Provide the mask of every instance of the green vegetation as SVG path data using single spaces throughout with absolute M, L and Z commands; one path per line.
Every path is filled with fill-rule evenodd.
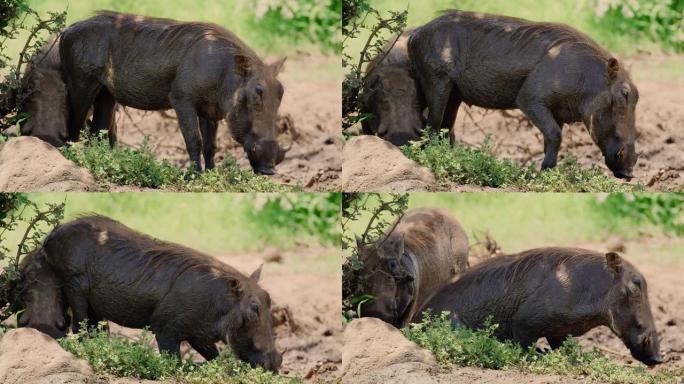
M 591 382 L 603 383 L 630 384 L 676 383 L 677 379 L 674 372 L 661 371 L 657 373 L 650 373 L 643 367 L 626 366 L 612 361 L 596 350 L 584 353 L 575 339 L 569 337 L 560 348 L 546 353 L 537 353 L 533 347 L 526 351 L 518 344 L 498 341 L 493 335 L 498 325 L 488 324 L 481 330 L 470 330 L 462 328 L 452 329 L 447 311 L 435 317 L 426 312 L 421 323 L 415 324 L 401 330 L 408 339 L 433 352 L 438 362 L 445 367 L 453 365 L 482 367 L 487 369 L 512 370 L 540 374 L 556 374 L 566 376 L 580 376 Z
M 253 0 L 256 5 L 255 11 L 251 13 L 249 18 L 250 24 L 267 36 L 274 37 L 283 36 L 295 43 L 307 42 L 317 44 L 327 51 L 339 53 L 341 49 L 340 15 L 342 10 L 342 0 L 329 0 L 325 1 L 313 0 L 300 0 L 295 2 L 286 0 Z
M 242 171 L 233 157 L 227 156 L 215 169 L 198 174 L 191 170 L 184 170 L 166 161 L 157 160 L 146 138 L 140 149 L 129 148 L 122 145 L 111 148 L 105 136 L 91 137 L 84 131 L 81 141 L 62 148 L 62 154 L 68 159 L 89 170 L 97 181 L 104 184 L 128 185 L 149 188 L 188 192 L 265 192 L 292 191 L 292 187 L 273 183 L 267 177 L 254 174 L 252 171 Z
M 521 191 L 536 192 L 605 192 L 628 191 L 643 189 L 642 185 L 632 185 L 615 182 L 611 177 L 605 176 L 599 168 L 582 168 L 573 157 L 562 158 L 555 168 L 542 172 L 538 171 L 535 162 L 526 168 L 507 160 L 498 160 L 489 140 L 487 138 L 480 148 L 474 148 L 461 144 L 452 147 L 446 137 L 428 138 L 427 129 L 423 139 L 403 147 L 404 154 L 409 158 L 430 169 L 438 180 L 446 183 L 450 182 L 498 188 L 509 188 Z
M 71 334 L 64 338 L 59 340 L 60 345 L 66 350 L 87 361 L 95 372 L 113 375 L 120 377 L 132 377 L 149 380 L 168 379 L 173 379 L 190 384 L 209 384 L 220 383 L 243 384 L 295 383 L 299 380 L 275 375 L 260 368 L 254 369 L 247 364 L 238 360 L 230 353 L 229 349 L 225 349 L 218 358 L 204 364 L 195 364 L 190 361 L 182 361 L 175 357 L 164 354 L 159 354 L 151 345 L 152 335 L 145 331 L 137 342 L 115 335 L 109 336 L 105 323 L 101 323 L 97 329 L 87 331 L 85 326 L 78 334 Z
M 342 193 L 330 193 L 326 194 L 310 193 L 300 194 L 277 194 L 269 195 L 263 203 L 249 211 L 252 222 L 263 229 L 260 234 L 261 238 L 266 239 L 277 237 L 286 237 L 301 233 L 305 233 L 317 237 L 322 243 L 339 246 L 340 242 L 340 227 L 339 220 Z

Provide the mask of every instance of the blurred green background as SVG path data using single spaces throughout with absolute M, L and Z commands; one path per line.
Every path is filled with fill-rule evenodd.
M 66 202 L 64 222 L 71 220 L 80 215 L 95 213 L 111 217 L 134 229 L 157 238 L 182 244 L 215 255 L 240 252 L 259 251 L 267 247 L 275 247 L 281 250 L 291 249 L 302 245 L 328 248 L 339 247 L 339 227 L 340 193 L 256 194 L 124 193 L 32 193 L 27 197 L 41 208 L 47 203 Z M 24 222 L 14 232 L 4 234 L 4 240 L 11 253 L 15 252 L 17 244 L 26 227 Z M 24 216 L 31 216 L 34 212 L 25 212 Z
M 182 0 L 27 0 L 29 6 L 42 14 L 47 11 L 68 11 L 67 25 L 93 15 L 95 11 L 104 9 L 156 17 L 171 18 L 184 21 L 204 21 L 220 24 L 235 33 L 260 54 L 291 54 L 295 50 L 320 50 L 326 52 L 338 52 L 341 39 L 340 20 L 341 0 Z M 10 45 L 9 51 L 18 53 L 24 39 L 18 39 Z
M 418 26 L 436 18 L 444 9 L 456 9 L 491 13 L 523 18 L 528 20 L 558 22 L 570 25 L 587 34 L 612 52 L 620 54 L 632 54 L 643 51 L 671 50 L 684 52 L 684 1 L 680 0 L 520 0 L 513 1 L 506 0 L 370 0 L 369 4 L 383 15 L 389 10 L 408 10 L 408 26 Z M 357 57 L 368 35 L 366 30 L 357 39 L 347 42 L 348 53 L 353 57 Z M 376 20 L 371 17 L 367 24 L 374 24 Z
M 684 265 L 684 194 L 613 194 L 511 193 L 411 193 L 409 199 L 409 209 L 424 206 L 440 207 L 449 211 L 461 223 L 469 237 L 471 246 L 476 240 L 474 235 L 482 236 L 486 231 L 500 245 L 504 253 L 511 253 L 542 246 L 581 246 L 600 245 L 612 238 L 620 238 L 628 242 L 626 255 L 631 259 L 639 259 Z M 354 233 L 362 233 L 370 217 L 367 213 L 350 226 Z

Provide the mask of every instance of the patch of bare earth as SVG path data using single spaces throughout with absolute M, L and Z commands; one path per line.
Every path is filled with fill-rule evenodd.
M 277 174 L 269 177 L 276 183 L 298 185 L 309 191 L 334 191 L 340 189 L 341 157 L 342 144 L 341 135 L 341 81 L 328 73 L 320 76 L 308 75 L 320 73 L 340 60 L 336 56 L 316 54 L 298 53 L 293 57 L 289 57 L 279 78 L 283 84 L 285 91 L 279 113 L 288 122 L 280 126 L 288 128 L 284 140 L 289 143 L 292 138 L 292 147 L 281 164 L 277 165 Z M 145 136 L 149 136 L 149 142 L 157 158 L 167 160 L 179 166 L 188 167 L 189 159 L 173 110 L 162 112 L 147 112 L 129 108 L 118 107 L 117 118 L 118 137 L 121 144 L 133 147 L 141 147 Z M 220 162 L 228 153 L 237 159 L 242 169 L 251 169 L 241 146 L 231 138 L 227 125 L 223 120 L 219 125 L 217 140 L 216 163 Z
M 625 60 L 626 65 L 632 68 L 632 78 L 639 90 L 640 96 L 636 112 L 637 139 L 636 143 L 637 151 L 640 155 L 634 171 L 635 177 L 632 183 L 641 182 L 650 190 L 682 190 L 684 183 L 684 111 L 684 81 L 680 75 L 653 75 L 661 72 L 655 68 L 670 67 L 684 69 L 684 55 L 674 55 L 668 56 L 649 55 L 629 58 Z M 455 127 L 457 138 L 465 144 L 476 146 L 482 145 L 486 136 L 490 136 L 497 156 L 526 166 L 533 162 L 539 167 L 543 159 L 543 137 L 539 130 L 528 122 L 519 111 L 496 111 L 461 105 Z M 605 165 L 600 149 L 592 140 L 583 124 L 577 123 L 563 127 L 563 138 L 560 156 L 571 153 L 583 166 L 598 165 L 608 177 L 613 175 Z M 456 190 L 461 190 L 464 186 L 452 186 Z M 479 189 L 467 187 L 467 191 Z

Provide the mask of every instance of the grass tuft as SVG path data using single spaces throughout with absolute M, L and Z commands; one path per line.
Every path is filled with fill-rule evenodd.
M 490 369 L 505 370 L 516 370 L 529 373 L 542 374 L 552 374 L 566 376 L 581 376 L 591 382 L 617 384 L 644 384 L 677 383 L 676 373 L 664 371 L 651 373 L 642 367 L 631 367 L 612 361 L 596 350 L 584 352 L 574 338 L 569 337 L 560 348 L 544 353 L 538 353 L 533 346 L 527 351 L 516 343 L 499 341 L 493 335 L 498 325 L 487 322 L 483 328 L 478 330 L 471 330 L 463 328 L 452 328 L 448 311 L 437 316 L 425 311 L 422 322 L 403 329 L 403 333 L 408 339 L 433 352 L 438 362 L 446 368 L 453 365 L 464 366 L 472 366 Z
M 402 147 L 403 153 L 409 158 L 430 169 L 438 181 L 498 188 L 509 188 L 522 191 L 537 192 L 616 192 L 641 190 L 644 186 L 637 184 L 633 185 L 620 183 L 605 175 L 598 167 L 583 168 L 573 156 L 565 156 L 555 168 L 541 172 L 533 162 L 529 167 L 523 167 L 508 160 L 501 160 L 497 158 L 489 137 L 478 149 L 461 144 L 452 147 L 445 136 L 429 138 L 426 130 L 423 139 Z
M 164 353 L 158 353 L 151 345 L 152 335 L 145 330 L 137 342 L 115 335 L 109 336 L 104 322 L 95 329 L 88 332 L 84 326 L 78 334 L 72 334 L 58 341 L 65 350 L 78 357 L 86 360 L 95 372 L 120 377 L 131 377 L 148 380 L 161 380 L 170 379 L 189 384 L 213 384 L 224 383 L 247 384 L 264 384 L 296 383 L 300 380 L 275 375 L 260 368 L 255 369 L 235 358 L 226 348 L 217 359 L 201 364 L 195 364 L 189 361 L 184 361 Z
M 97 182 L 103 184 L 110 183 L 118 185 L 157 189 L 163 189 L 184 192 L 269 192 L 292 191 L 293 187 L 274 183 L 264 176 L 257 175 L 250 171 L 240 170 L 236 160 L 229 155 L 214 169 L 198 174 L 191 170 L 184 170 L 164 160 L 157 160 L 147 138 L 144 139 L 142 147 L 138 149 L 129 148 L 119 145 L 114 148 L 110 147 L 107 139 L 102 135 L 94 137 L 84 132 L 82 141 L 62 148 L 62 154 L 68 159 L 89 170 Z

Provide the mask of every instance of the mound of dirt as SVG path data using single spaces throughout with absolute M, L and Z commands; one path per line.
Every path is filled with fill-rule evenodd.
M 98 189 L 94 179 L 89 172 L 63 157 L 59 151 L 47 143 L 35 137 L 17 137 L 9 140 L 0 147 L 0 190 L 10 192 L 44 192 L 59 191 L 63 192 L 80 191 L 94 191 Z
M 436 180 L 430 171 L 426 168 L 405 157 L 399 149 L 388 142 L 375 136 L 364 135 L 352 138 L 346 144 L 343 149 L 342 185 L 345 192 L 353 192 L 369 191 L 380 192 L 397 192 L 434 190 Z
M 344 346 L 342 352 L 342 381 L 346 383 L 359 383 L 366 382 L 370 383 L 385 382 L 412 382 L 411 377 L 415 375 L 417 379 L 426 380 L 425 373 L 437 370 L 437 363 L 433 355 L 428 351 L 407 340 L 398 329 L 378 319 L 372 318 L 354 319 L 344 330 Z
M 96 382 L 94 374 L 86 362 L 75 357 L 61 348 L 55 340 L 36 330 L 28 328 L 11 330 L 0 339 L 0 382 L 6 384 L 79 384 Z

